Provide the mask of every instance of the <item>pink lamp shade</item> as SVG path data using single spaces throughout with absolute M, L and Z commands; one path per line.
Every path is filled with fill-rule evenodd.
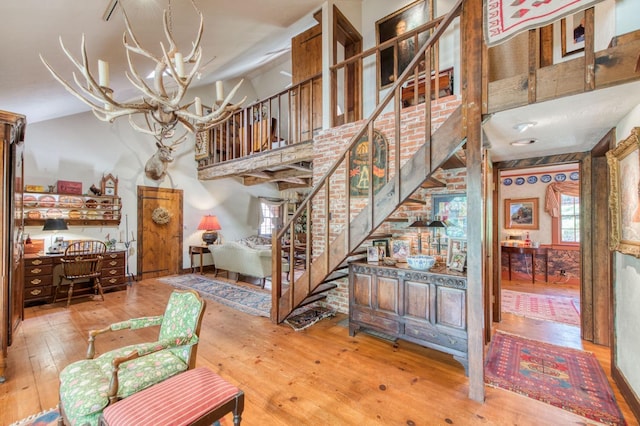
M 203 216 L 197 229 L 205 231 L 202 236 L 203 241 L 207 244 L 213 244 L 217 239 L 217 232 L 214 232 L 222 229 L 216 216 L 214 215 L 207 215 Z

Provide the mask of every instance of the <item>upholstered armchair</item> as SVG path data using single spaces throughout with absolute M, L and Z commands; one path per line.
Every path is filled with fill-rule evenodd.
M 60 424 L 77 425 L 97 425 L 100 414 L 106 406 L 182 372 L 195 367 L 198 339 L 206 302 L 194 291 L 175 290 L 170 296 L 164 315 L 132 319 L 116 323 L 100 330 L 89 331 L 89 345 L 86 359 L 75 362 L 64 368 L 60 374 Z M 160 325 L 158 338 L 155 342 L 141 343 L 113 350 L 94 358 L 95 352 L 94 342 L 97 336 L 104 334 L 128 329 L 132 330 Z

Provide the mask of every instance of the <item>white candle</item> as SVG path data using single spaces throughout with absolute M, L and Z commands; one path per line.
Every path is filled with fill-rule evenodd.
M 98 61 L 99 69 L 99 85 L 102 87 L 109 87 L 109 63 L 105 61 L 101 60 Z
M 183 57 L 181 53 L 177 52 L 176 52 L 174 56 L 175 67 L 178 75 L 179 77 L 183 77 L 185 73 L 184 66 Z
M 202 116 L 203 112 L 203 109 L 201 100 L 199 97 L 195 97 L 195 110 L 197 115 Z
M 221 102 L 224 98 L 223 86 L 223 82 L 219 80 L 217 81 L 216 82 L 216 89 L 217 101 Z

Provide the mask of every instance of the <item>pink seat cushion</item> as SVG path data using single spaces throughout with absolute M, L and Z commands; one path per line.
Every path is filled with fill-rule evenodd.
M 104 420 L 110 425 L 126 425 L 147 426 L 168 425 L 189 425 L 204 415 L 231 400 L 239 393 L 239 389 L 208 369 L 201 367 L 182 373 L 124 399 L 106 408 L 103 413 Z

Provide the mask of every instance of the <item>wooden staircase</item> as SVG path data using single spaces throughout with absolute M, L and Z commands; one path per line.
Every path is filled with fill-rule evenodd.
M 460 164 L 455 154 L 465 143 L 463 106 L 458 107 L 434 132 L 431 102 L 425 102 L 423 121 L 420 126 L 424 134 L 423 142 L 412 145 L 413 152 L 407 155 L 409 142 L 407 123 L 415 122 L 415 116 L 402 111 L 402 85 L 412 78 L 417 85 L 420 62 L 431 64 L 435 57 L 440 36 L 461 13 L 464 0 L 459 0 L 450 12 L 434 28 L 429 38 L 383 100 L 346 145 L 346 149 L 314 187 L 287 224 L 273 238 L 272 312 L 271 320 L 278 323 L 283 321 L 297 308 L 323 299 L 330 290 L 336 288 L 335 280 L 347 276 L 348 263 L 363 256 L 361 245 L 405 202 L 420 188 L 438 186 L 438 181 L 432 176 L 444 163 Z M 373 141 L 374 127 L 378 128 L 389 116 L 393 117 L 393 129 L 386 132 L 393 134 L 389 143 L 390 173 L 386 184 L 374 192 L 370 184 L 366 200 L 351 200 L 349 188 L 349 162 L 351 150 L 364 135 Z M 283 248 L 294 233 L 295 220 L 306 212 L 308 233 L 304 246 L 304 268 L 296 277 L 293 273 L 288 287 L 283 290 L 282 279 Z M 369 149 L 369 170 L 373 170 L 373 149 Z M 431 84 L 425 84 L 426 99 L 431 99 Z M 290 246 L 287 258 L 294 259 L 294 248 Z

